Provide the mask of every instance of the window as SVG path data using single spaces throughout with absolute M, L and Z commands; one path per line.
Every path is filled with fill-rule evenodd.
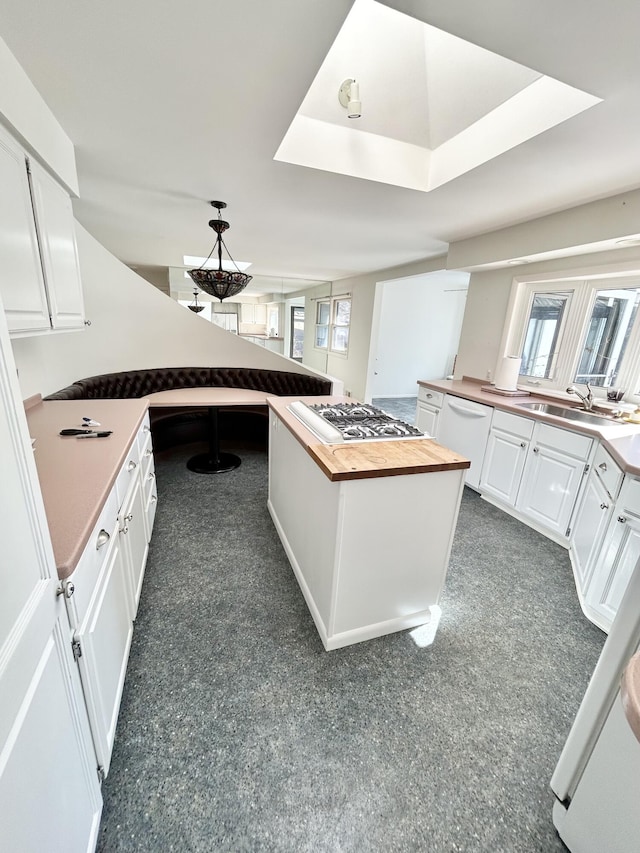
M 316 308 L 315 343 L 315 348 L 326 349 L 334 353 L 346 355 L 348 350 L 350 325 L 351 305 L 351 298 L 347 296 L 340 296 L 318 302 Z
M 521 376 L 523 382 L 552 390 L 564 391 L 571 383 L 589 384 L 596 388 L 629 388 L 635 395 L 640 379 L 640 319 L 637 314 L 640 301 L 640 278 L 593 279 L 570 281 L 515 283 L 516 293 L 511 314 L 505 331 L 506 353 L 522 355 Z

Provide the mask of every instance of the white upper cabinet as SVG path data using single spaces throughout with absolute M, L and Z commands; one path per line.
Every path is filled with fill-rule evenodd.
M 0 252 L 0 290 L 10 333 L 20 332 L 25 333 L 50 329 L 50 315 L 39 251 L 24 152 L 18 144 L 0 128 Z
M 52 329 L 73 329 L 82 328 L 84 324 L 84 307 L 72 204 L 68 194 L 38 163 L 30 161 L 32 195 L 42 262 L 48 294 Z
M 0 270 L 0 289 L 10 334 L 19 336 L 55 330 L 84 328 L 84 310 L 73 214 L 69 194 L 37 162 L 28 160 L 23 148 L 9 135 L 0 128 Z M 31 173 L 30 182 L 27 167 Z

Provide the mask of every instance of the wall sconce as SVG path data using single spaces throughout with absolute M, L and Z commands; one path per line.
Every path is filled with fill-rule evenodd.
M 341 84 L 338 95 L 339 101 L 342 106 L 347 109 L 347 114 L 348 118 L 353 119 L 360 118 L 362 113 L 362 106 L 359 94 L 359 85 L 355 79 L 348 78 Z

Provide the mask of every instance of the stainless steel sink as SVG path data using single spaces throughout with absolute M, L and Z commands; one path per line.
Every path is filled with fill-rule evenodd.
M 588 412 L 577 408 L 567 407 L 546 403 L 539 403 L 529 402 L 527 403 L 517 403 L 518 407 L 532 411 L 552 415 L 563 418 L 567 420 L 579 422 L 601 427 L 607 424 L 616 424 L 625 425 L 624 422 L 615 419 L 608 415 L 592 412 Z

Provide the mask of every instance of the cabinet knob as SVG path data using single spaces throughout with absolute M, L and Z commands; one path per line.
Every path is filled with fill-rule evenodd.
M 127 471 L 130 472 L 134 470 L 137 467 L 137 463 L 134 461 L 130 461 L 127 467 Z
M 145 452 L 145 456 L 148 457 L 152 454 L 153 451 L 151 449 L 147 449 Z
M 521 442 L 520 445 L 521 448 L 526 448 L 526 442 Z
M 609 505 L 607 503 L 603 502 L 600 504 L 600 508 L 604 510 L 608 509 L 609 507 Z
M 88 327 L 91 326 L 91 320 L 86 319 L 85 321 L 84 319 L 84 325 Z
M 538 447 L 534 447 L 536 448 L 533 448 L 533 453 L 537 454 L 539 452 L 539 448 Z
M 56 596 L 64 595 L 64 597 L 68 599 L 72 597 L 75 591 L 75 587 L 72 581 L 67 583 L 63 583 L 57 588 L 56 592 Z
M 143 431 L 148 433 L 149 431 L 150 433 L 150 428 L 149 426 L 145 424 L 143 427 Z
M 96 550 L 98 550 L 109 541 L 110 537 L 109 533 L 105 530 L 101 529 L 97 537 L 96 542 Z
M 626 523 L 627 519 L 625 516 L 620 515 L 620 516 L 617 517 L 617 521 L 620 523 Z
M 124 517 L 125 522 L 126 521 L 130 521 L 133 520 L 133 514 L 129 514 Z
M 151 496 L 150 500 L 151 502 L 155 502 L 157 501 L 157 497 L 155 494 Z
M 156 476 L 154 472 L 151 472 L 148 476 L 148 480 L 152 480 L 155 479 L 155 475 Z
M 603 462 L 598 465 L 598 468 L 604 472 L 608 471 L 607 470 L 607 466 L 605 462 Z
M 433 397 L 433 394 L 429 393 L 426 393 L 425 396 L 430 399 L 431 398 Z

